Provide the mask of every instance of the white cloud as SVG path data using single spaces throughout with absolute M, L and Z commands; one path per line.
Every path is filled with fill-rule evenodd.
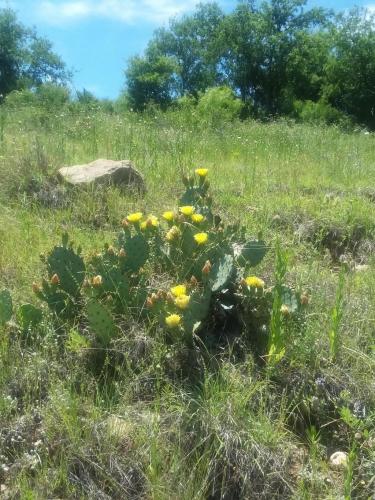
M 90 17 L 105 17 L 119 20 L 128 23 L 133 23 L 139 21 L 147 21 L 155 23 L 161 23 L 173 16 L 191 10 L 198 2 L 198 0 L 75 0 L 61 1 L 43 0 L 38 7 L 38 15 L 46 22 L 56 24 L 60 24 Z

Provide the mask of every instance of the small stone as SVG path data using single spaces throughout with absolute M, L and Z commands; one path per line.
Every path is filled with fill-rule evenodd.
M 362 433 L 360 432 L 356 432 L 354 436 L 356 440 L 361 440 L 362 438 Z
M 338 451 L 333 453 L 330 457 L 329 462 L 331 468 L 335 470 L 343 470 L 347 466 L 348 460 L 348 456 L 346 452 Z

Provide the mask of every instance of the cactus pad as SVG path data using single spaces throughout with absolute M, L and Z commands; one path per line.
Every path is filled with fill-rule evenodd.
M 47 261 L 48 273 L 50 278 L 55 274 L 57 274 L 60 281 L 59 285 L 65 292 L 74 297 L 77 296 L 83 282 L 85 275 L 85 265 L 81 256 L 73 250 L 73 248 L 65 246 L 56 246 L 48 256 Z
M 126 257 L 124 261 L 125 270 L 135 273 L 145 264 L 149 256 L 149 246 L 147 241 L 141 233 L 136 235 L 125 239 L 124 244 L 124 248 L 126 253 Z
M 116 335 L 117 329 L 112 316 L 108 310 L 101 304 L 97 301 L 91 299 L 86 306 L 86 311 L 87 317 L 90 327 L 95 334 L 97 339 L 99 343 L 102 347 L 107 347 L 111 339 Z
M 235 273 L 234 260 L 233 256 L 229 254 L 225 255 L 215 262 L 210 274 L 212 292 L 217 292 L 228 286 Z
M 196 292 L 191 295 L 188 309 L 184 312 L 184 328 L 187 333 L 192 334 L 202 321 L 206 319 L 209 313 L 211 300 L 211 290 L 207 288 L 203 293 Z
M 253 267 L 260 263 L 263 259 L 267 251 L 267 248 L 265 242 L 261 240 L 251 240 L 242 245 L 236 245 L 234 248 L 234 252 L 240 266 L 244 267 L 246 266 Z
M 11 296 L 9 291 L 8 290 L 4 290 L 0 292 L 0 326 L 4 325 L 11 319 L 13 311 L 13 305 Z
M 27 330 L 31 327 L 38 325 L 41 321 L 43 317 L 42 310 L 38 308 L 31 304 L 24 304 L 19 307 L 17 314 L 17 318 L 23 330 Z

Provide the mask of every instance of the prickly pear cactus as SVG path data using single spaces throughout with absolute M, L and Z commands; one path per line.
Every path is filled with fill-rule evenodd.
M 42 321 L 43 315 L 42 310 L 38 308 L 31 304 L 24 304 L 19 307 L 17 314 L 17 318 L 19 323 L 23 330 L 27 330 L 32 327 L 36 326 Z
M 263 259 L 267 251 L 267 248 L 265 242 L 261 240 L 248 240 L 245 244 L 241 245 L 234 245 L 234 252 L 237 259 L 238 264 L 243 267 L 247 266 L 249 267 L 253 267 L 260 263 Z
M 76 253 L 71 246 L 68 246 L 67 239 L 67 235 L 64 235 L 62 245 L 60 246 L 56 246 L 47 257 L 47 263 L 48 273 L 50 278 L 56 274 L 59 279 L 59 287 L 68 294 L 74 297 L 77 296 L 84 280 L 85 274 L 85 265 L 80 253 L 79 249 Z
M 143 235 L 138 234 L 130 238 L 126 239 L 124 249 L 126 253 L 125 264 L 125 268 L 131 272 L 135 273 L 145 264 L 149 256 L 149 246 L 147 241 Z
M 9 291 L 8 290 L 4 290 L 0 292 L 0 326 L 2 326 L 10 320 L 12 316 L 13 312 L 13 305 L 11 296 Z
M 210 274 L 211 286 L 212 292 L 217 292 L 228 286 L 230 282 L 234 277 L 235 272 L 234 259 L 232 255 L 228 254 L 223 256 L 218 260 L 217 260 L 213 266 Z
M 112 338 L 116 335 L 117 329 L 112 316 L 108 310 L 99 302 L 94 300 L 90 300 L 86 306 L 86 313 L 87 317 L 90 327 L 95 334 L 97 340 L 102 347 L 107 347 Z

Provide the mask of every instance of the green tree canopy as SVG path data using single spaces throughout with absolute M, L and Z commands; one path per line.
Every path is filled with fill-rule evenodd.
M 0 94 L 5 95 L 14 90 L 36 87 L 46 82 L 52 83 L 63 84 L 67 82 L 70 77 L 65 65 L 59 56 L 52 51 L 52 44 L 47 40 L 38 36 L 34 30 L 26 27 L 17 20 L 16 13 L 10 9 L 0 9 Z

